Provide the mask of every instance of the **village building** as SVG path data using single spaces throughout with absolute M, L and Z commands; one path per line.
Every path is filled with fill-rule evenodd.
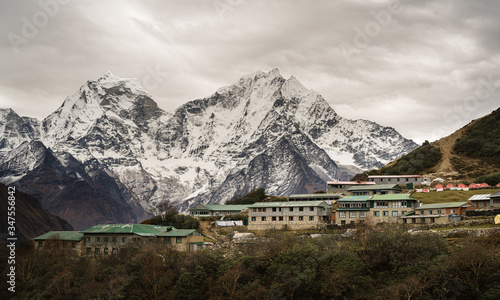
M 370 209 L 370 204 L 368 201 L 372 196 L 347 196 L 340 199 L 337 203 L 338 208 L 334 211 L 332 219 L 335 219 L 335 224 L 340 225 L 352 224 L 361 223 L 365 223 L 368 217 Z
M 385 194 L 379 195 L 346 196 L 338 201 L 338 207 L 335 212 L 335 224 L 340 225 L 363 223 L 373 224 L 378 223 L 397 223 L 400 217 L 413 210 L 419 206 L 419 202 L 410 195 L 412 194 Z
M 402 189 L 396 184 L 378 184 L 374 185 L 370 185 L 354 186 L 348 189 L 347 192 L 350 195 L 356 196 L 371 195 L 397 194 L 402 192 Z
M 192 244 L 199 245 L 199 243 L 204 243 L 204 238 L 202 234 L 193 229 L 177 229 L 171 226 L 166 226 L 139 224 L 105 224 L 103 225 L 96 225 L 82 232 L 84 237 L 84 246 L 85 250 L 83 254 L 92 254 L 101 255 L 116 254 L 121 248 L 130 247 L 140 248 L 142 246 L 149 243 L 161 243 L 172 247 L 177 250 L 186 252 L 198 250 L 200 247 L 190 245 Z
M 247 209 L 249 205 L 225 205 L 203 204 L 198 204 L 188 210 L 190 215 L 194 217 L 201 217 L 220 216 L 236 214 L 240 213 L 242 210 Z
M 83 233 L 76 231 L 51 231 L 44 234 L 33 239 L 35 249 L 43 250 L 58 249 L 70 249 L 78 254 L 82 254 L 83 238 Z
M 354 186 L 368 185 L 372 185 L 376 184 L 375 182 L 371 181 L 327 181 L 327 193 L 340 193 L 347 192 L 348 189 Z
M 321 228 L 330 222 L 331 212 L 331 208 L 329 204 L 324 201 L 291 201 L 287 202 L 260 202 L 249 206 L 249 223 L 248 230 L 255 230 L 286 229 L 292 230 L 301 229 L 308 229 Z
M 500 205 L 500 192 L 497 192 L 493 194 L 482 194 L 474 195 L 468 199 L 468 200 L 472 206 L 473 205 L 476 209 L 478 208 L 493 207 L 499 207 Z
M 402 223 L 422 223 L 444 223 L 457 222 L 462 220 L 465 213 L 468 210 L 474 209 L 474 207 L 467 202 L 450 202 L 448 203 L 439 203 L 423 205 L 415 209 L 415 211 L 406 215 L 401 217 Z
M 422 183 L 422 176 L 420 175 L 371 175 L 373 176 L 368 176 L 368 180 L 376 183 L 377 184 L 394 184 L 405 185 L 411 183 L 414 185 L 421 185 Z M 430 182 L 430 178 L 425 178 L 424 182 Z
M 288 197 L 289 202 L 290 201 L 324 201 L 328 203 L 329 204 L 331 204 L 339 199 L 343 196 L 343 194 L 337 193 L 319 193 L 317 194 L 293 194 Z

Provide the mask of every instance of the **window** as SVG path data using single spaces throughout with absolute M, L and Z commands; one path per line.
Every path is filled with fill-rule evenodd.
M 388 217 L 389 216 L 389 212 L 387 211 L 383 211 L 382 214 L 383 217 Z
M 103 240 L 106 244 L 108 241 L 108 237 L 104 237 Z
M 392 215 L 393 217 L 397 217 L 398 215 L 398 211 L 392 211 Z
M 374 217 L 379 217 L 380 216 L 380 212 L 378 211 L 374 211 L 373 214 Z
M 451 214 L 455 214 L 455 209 L 451 209 L 450 212 Z
M 100 237 L 95 237 L 95 241 L 98 242 L 100 242 Z
M 387 208 L 389 207 L 388 202 L 389 201 L 375 201 L 375 206 L 373 207 L 378 208 Z
M 345 225 L 346 223 L 346 221 L 345 220 L 341 220 L 341 225 Z
M 429 215 L 432 215 L 433 211 L 431 210 L 429 210 Z
M 277 219 L 274 215 L 272 218 L 272 221 L 276 221 Z
M 252 221 L 256 221 L 256 217 L 252 217 L 251 220 Z
M 304 209 L 304 207 L 299 207 L 299 211 L 303 211 Z
M 126 241 L 126 237 L 122 237 L 122 243 L 125 243 Z
M 346 212 L 344 211 L 340 211 L 339 214 L 339 218 L 346 218 Z
M 407 212 L 408 211 L 403 211 L 402 210 L 401 215 L 405 215 Z
M 116 237 L 112 237 L 112 242 L 115 243 L 116 243 L 117 239 Z
M 283 221 L 283 216 L 279 216 L 279 221 Z
M 262 217 L 261 219 L 262 221 L 266 221 L 266 217 Z
M 293 221 L 293 216 L 289 216 L 289 221 Z
M 76 248 L 76 242 L 72 242 L 71 244 L 71 248 L 74 248 L 72 249 Z
M 309 216 L 309 221 L 314 221 L 314 216 Z
M 359 217 L 362 218 L 366 218 L 367 214 L 366 211 L 360 211 Z
M 176 243 L 179 243 L 177 244 L 182 243 L 182 237 L 176 237 Z
M 310 211 L 314 211 L 314 207 L 310 207 Z
M 107 255 L 109 254 L 109 248 L 104 248 L 104 254 Z
M 356 218 L 356 212 L 355 211 L 351 211 L 350 213 L 349 211 L 349 218 Z
M 303 221 L 303 216 L 299 216 L 298 219 L 299 221 Z
M 117 249 L 116 248 L 112 248 L 112 254 L 117 254 Z
M 90 237 L 86 237 L 85 240 L 86 242 L 90 242 Z
M 275 208 L 274 206 L 272 209 L 273 212 L 276 212 L 277 210 L 276 206 Z
M 38 248 L 42 248 L 43 242 L 38 242 Z
M 86 254 L 91 254 L 92 253 L 92 249 L 89 247 L 87 247 L 86 250 Z
M 95 248 L 94 254 L 95 253 L 96 255 L 100 254 L 100 248 Z
M 293 212 L 293 209 L 295 208 L 291 207 L 289 209 L 290 212 Z

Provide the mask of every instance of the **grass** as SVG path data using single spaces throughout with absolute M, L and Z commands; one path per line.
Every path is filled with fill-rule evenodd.
M 477 189 L 479 190 L 459 191 L 452 191 L 448 190 L 440 192 L 432 191 L 428 193 L 412 193 L 413 198 L 420 200 L 424 204 L 442 203 L 451 202 L 464 202 L 468 201 L 468 199 L 474 195 L 481 194 L 492 194 L 499 191 L 498 189 Z

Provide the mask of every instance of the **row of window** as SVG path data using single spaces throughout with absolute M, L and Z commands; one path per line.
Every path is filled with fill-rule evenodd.
M 360 211 L 358 216 L 358 212 L 354 211 L 350 211 L 349 214 L 349 218 L 357 218 L 359 215 L 359 218 L 366 218 L 367 216 L 367 212 L 365 211 Z M 348 214 L 344 211 L 339 211 L 339 218 L 346 218 Z M 373 216 L 376 217 L 380 217 L 381 213 L 380 211 L 373 211 Z M 382 211 L 382 217 L 388 217 L 389 215 L 389 211 Z M 397 217 L 399 216 L 399 212 L 397 211 L 392 211 L 392 215 L 393 217 Z M 402 215 L 406 213 L 406 211 L 402 211 L 401 214 Z
M 367 208 L 368 206 L 366 202 L 354 202 L 350 203 L 346 202 L 341 202 L 340 207 L 343 208 Z
M 288 211 L 293 212 L 294 210 L 294 208 L 297 208 L 299 212 L 300 211 L 304 211 L 306 207 L 292 207 L 288 207 Z M 266 212 L 266 208 L 252 208 L 252 212 Z M 277 211 L 281 212 L 284 208 L 280 207 L 273 207 L 271 208 L 272 212 L 277 212 Z M 315 211 L 315 207 L 309 207 L 309 211 Z M 324 208 L 322 207 L 320 208 L 324 210 Z
M 103 244 L 104 243 L 108 243 L 109 241 L 109 237 L 103 237 L 105 238 L 98 237 L 94 237 L 93 240 L 100 243 L 102 239 Z M 138 242 L 144 240 L 143 238 L 137 237 L 132 237 L 132 241 L 134 242 Z M 118 239 L 117 237 L 111 237 L 111 242 L 113 243 L 117 243 Z M 176 239 L 176 243 L 182 243 L 182 237 L 175 237 Z M 165 242 L 167 243 L 171 243 L 170 241 L 171 237 L 165 237 Z M 127 238 L 125 237 L 121 237 L 121 241 L 122 243 L 126 243 Z M 86 236 L 85 241 L 90 243 L 91 239 L 91 238 Z M 150 242 L 154 241 L 153 237 L 148 239 Z
M 54 240 L 53 245 L 56 248 L 76 248 L 76 242 L 67 243 L 63 242 L 55 241 Z M 46 242 L 39 241 L 38 244 L 38 248 L 42 248 L 43 247 L 48 249 L 51 248 L 51 242 L 46 241 Z M 45 242 L 45 247 L 44 245 Z
M 440 214 L 444 214 L 443 211 L 444 210 L 437 210 L 437 214 L 442 215 Z M 451 209 L 450 212 L 450 214 L 455 214 L 455 209 Z M 429 210 L 428 213 L 430 215 L 432 215 L 434 211 L 433 210 Z M 425 212 L 423 209 L 421 212 L 421 215 L 424 215 L 425 213 Z
M 271 217 L 272 222 L 273 221 L 284 221 L 284 217 L 282 216 L 276 217 L 275 216 Z M 299 221 L 304 221 L 304 216 L 298 216 L 297 219 Z M 308 219 L 310 221 L 314 221 L 315 216 L 309 216 Z M 294 216 L 289 216 L 288 219 L 288 221 L 294 221 Z M 267 217 L 260 217 L 261 221 L 267 221 Z M 251 221 L 257 221 L 257 217 L 251 217 Z
M 101 248 L 97 247 L 95 248 L 94 249 L 94 254 L 98 255 L 102 254 L 101 253 Z M 102 252 L 104 255 L 108 255 L 110 252 L 110 248 L 103 248 L 103 252 Z M 86 254 L 88 255 L 92 254 L 92 249 L 91 247 L 87 247 L 86 250 Z M 112 248 L 111 251 L 112 254 L 117 254 L 117 250 L 116 248 Z
M 101 242 L 102 239 L 102 242 L 107 243 L 110 241 L 109 238 L 110 237 L 102 237 L 104 238 L 99 237 L 95 237 L 93 238 L 94 242 Z M 111 237 L 111 242 L 113 243 L 117 243 L 118 239 L 118 237 Z M 126 237 L 122 237 L 120 238 L 122 243 L 125 243 L 127 239 Z M 85 237 L 85 241 L 88 242 L 92 241 L 91 240 L 91 237 Z

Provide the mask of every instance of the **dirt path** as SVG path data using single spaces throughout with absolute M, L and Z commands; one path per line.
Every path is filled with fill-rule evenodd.
M 208 237 L 212 239 L 216 240 L 213 231 L 212 233 L 212 228 L 211 223 L 214 221 L 200 221 L 200 229 L 201 229 L 203 234 Z

